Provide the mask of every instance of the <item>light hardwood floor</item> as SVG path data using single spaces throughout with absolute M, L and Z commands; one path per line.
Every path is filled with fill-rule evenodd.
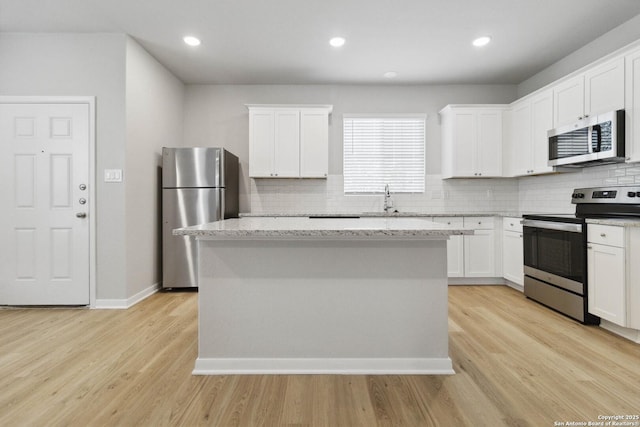
M 583 326 L 525 299 L 522 294 L 504 286 L 457 286 L 449 288 L 450 352 L 457 375 L 447 376 L 191 376 L 197 352 L 197 293 L 159 293 L 128 310 L 44 309 L 0 309 L 0 426 L 109 425 L 161 426 L 166 425 L 265 426 L 554 426 L 554 422 L 598 421 L 598 415 L 640 415 L 640 346 L 598 328 Z

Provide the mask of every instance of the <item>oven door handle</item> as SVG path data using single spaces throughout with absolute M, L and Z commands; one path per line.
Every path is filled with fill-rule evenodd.
M 565 223 L 548 221 L 523 219 L 522 224 L 525 227 L 529 227 L 545 229 L 578 233 L 582 233 L 582 224 Z

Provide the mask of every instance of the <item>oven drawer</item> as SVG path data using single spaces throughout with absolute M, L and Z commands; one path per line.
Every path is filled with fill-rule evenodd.
M 581 322 L 585 322 L 585 311 L 584 300 L 582 297 L 558 288 L 525 275 L 524 284 L 524 292 L 527 297 L 560 312 Z
M 613 226 L 593 224 L 587 224 L 587 238 L 588 242 L 598 244 L 617 247 L 624 247 L 624 227 Z

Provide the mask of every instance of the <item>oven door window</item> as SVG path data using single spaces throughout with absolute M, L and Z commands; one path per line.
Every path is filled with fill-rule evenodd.
M 578 233 L 552 230 L 530 227 L 524 227 L 524 265 L 582 283 L 584 276 L 584 248 L 583 233 Z

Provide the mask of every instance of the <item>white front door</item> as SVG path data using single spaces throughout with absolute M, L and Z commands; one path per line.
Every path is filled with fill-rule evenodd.
M 0 105 L 0 226 L 2 237 L 0 247 L 0 305 L 88 305 L 90 301 L 89 260 L 89 165 L 90 121 L 88 104 L 7 103 Z

